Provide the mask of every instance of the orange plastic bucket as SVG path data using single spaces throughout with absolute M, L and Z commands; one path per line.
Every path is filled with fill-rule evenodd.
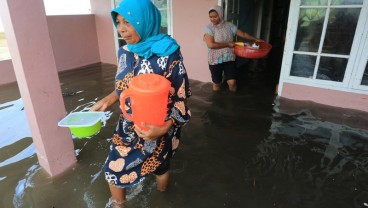
M 154 74 L 144 74 L 133 77 L 129 85 L 129 88 L 123 91 L 120 96 L 120 107 L 124 116 L 128 119 L 132 121 L 142 129 L 147 130 L 140 124 L 143 122 L 148 124 L 157 125 L 164 125 L 165 119 L 167 113 L 168 95 L 170 90 L 171 84 L 166 78 L 160 75 Z M 127 97 L 130 97 L 131 106 L 132 110 L 132 114 L 130 116 L 126 111 L 125 105 Z

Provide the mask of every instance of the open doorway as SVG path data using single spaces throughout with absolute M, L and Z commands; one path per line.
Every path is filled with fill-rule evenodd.
M 260 0 L 256 1 L 252 0 L 222 0 L 218 2 L 224 9 L 224 16 L 226 21 L 233 22 L 239 29 L 262 39 L 270 43 L 273 47 L 271 51 L 267 57 L 261 59 L 255 60 L 240 58 L 237 59 L 237 65 L 242 79 L 246 74 L 254 76 L 258 73 L 262 72 L 263 74 L 267 74 L 267 84 L 271 87 L 276 87 L 280 74 L 284 48 L 287 26 L 290 2 L 290 0 Z
M 273 47 L 269 54 L 267 59 L 268 65 L 267 69 L 271 74 L 274 79 L 272 80 L 274 85 L 276 86 L 278 82 L 282 65 L 283 54 L 284 50 L 285 40 L 287 28 L 288 18 L 289 14 L 290 0 L 274 0 L 272 10 L 272 20 L 270 26 L 269 38 L 269 42 Z

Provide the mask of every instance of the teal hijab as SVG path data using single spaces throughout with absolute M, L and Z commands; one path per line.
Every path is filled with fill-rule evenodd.
M 127 44 L 128 49 L 133 52 L 147 59 L 154 54 L 158 56 L 167 56 L 171 54 L 177 50 L 179 46 L 175 40 L 168 35 L 164 34 L 159 34 L 160 27 L 161 21 L 161 15 L 159 11 L 155 5 L 149 0 L 123 0 L 118 7 L 112 10 L 111 14 L 113 22 L 117 26 L 116 20 L 116 16 L 119 14 L 127 20 L 134 28 L 140 37 L 140 41 L 135 44 Z

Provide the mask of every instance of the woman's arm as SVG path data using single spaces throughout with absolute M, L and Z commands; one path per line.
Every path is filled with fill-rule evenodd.
M 108 95 L 94 104 L 91 108 L 90 111 L 104 111 L 108 108 L 114 104 L 118 101 L 118 97 L 115 91 L 115 90 Z
M 249 34 L 238 29 L 237 28 L 236 35 L 247 40 L 249 40 L 257 42 L 263 42 L 263 40 L 257 38 Z
M 234 47 L 234 42 L 229 42 L 221 43 L 215 42 L 214 37 L 215 36 L 212 36 L 206 33 L 204 36 L 204 40 L 206 43 L 208 48 L 213 49 L 219 49 L 229 47 Z

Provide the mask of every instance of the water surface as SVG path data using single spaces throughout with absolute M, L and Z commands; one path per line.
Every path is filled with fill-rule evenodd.
M 189 124 L 184 128 L 179 150 L 172 160 L 169 192 L 161 193 L 155 190 L 155 181 L 152 176 L 139 185 L 128 190 L 128 198 L 127 207 L 142 208 L 150 207 L 159 208 L 204 208 L 208 207 L 249 208 L 359 208 L 368 207 L 368 146 L 367 113 L 330 107 L 306 102 L 298 102 L 281 99 L 274 95 L 274 90 L 268 73 L 251 71 L 244 67 L 240 73 L 239 93 L 230 93 L 225 89 L 218 93 L 212 93 L 210 84 L 191 80 L 193 95 L 188 101 L 193 117 Z M 50 178 L 44 170 L 39 166 L 20 96 L 16 84 L 0 86 L 0 207 L 8 208 L 15 207 L 99 208 L 108 206 L 110 194 L 101 169 L 108 152 L 109 143 L 118 115 L 118 107 L 112 108 L 105 114 L 103 127 L 100 133 L 88 139 L 73 139 L 78 161 L 73 168 L 56 178 Z M 60 78 L 65 105 L 68 112 L 88 110 L 96 101 L 113 90 L 115 67 L 111 65 L 95 65 L 84 68 L 61 73 Z

